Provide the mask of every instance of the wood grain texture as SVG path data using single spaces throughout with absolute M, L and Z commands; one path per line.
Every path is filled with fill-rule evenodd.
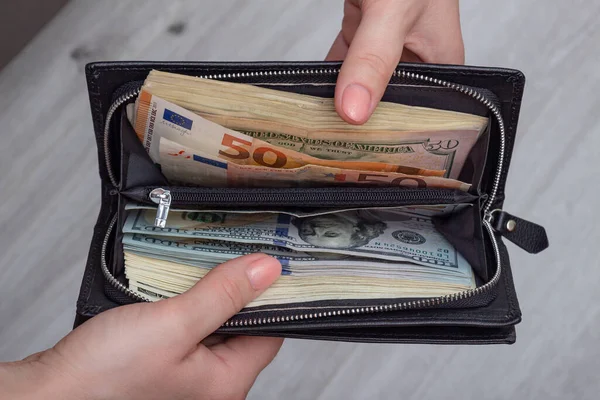
M 274 362 L 260 375 L 249 399 L 396 399 L 450 398 L 471 399 L 596 399 L 600 390 L 597 374 L 600 369 L 600 267 L 596 248 L 600 239 L 597 211 L 600 134 L 600 42 L 599 3 L 589 0 L 565 2 L 558 0 L 480 0 L 461 3 L 464 36 L 469 64 L 513 67 L 524 71 L 528 79 L 507 191 L 506 210 L 546 226 L 552 247 L 534 258 L 509 244 L 524 321 L 518 327 L 518 340 L 515 346 L 459 347 L 404 345 L 370 345 L 288 340 Z M 0 75 L 0 122 L 3 144 L 0 148 L 0 227 L 0 360 L 14 360 L 51 346 L 71 329 L 76 297 L 99 204 L 97 160 L 83 70 L 86 61 L 100 60 L 322 60 L 341 23 L 341 1 L 171 0 L 168 7 L 159 0 L 106 2 L 73 0 Z

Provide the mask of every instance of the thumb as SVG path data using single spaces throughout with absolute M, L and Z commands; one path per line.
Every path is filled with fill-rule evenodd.
M 418 16 L 418 11 L 411 7 L 411 2 L 401 2 L 394 0 L 384 0 L 374 1 L 364 0 L 360 3 L 362 14 L 362 18 L 342 66 L 337 82 L 335 96 L 336 109 L 341 117 L 346 121 L 353 124 L 362 124 L 368 120 L 383 95 L 388 82 L 401 57 L 404 43 L 404 38 Z
M 175 322 L 184 326 L 186 331 L 189 335 L 191 343 L 198 343 L 218 328 L 227 320 L 242 309 L 246 305 L 266 290 L 281 275 L 281 264 L 274 258 L 261 253 L 251 254 L 228 261 L 215 268 L 210 272 L 188 291 L 180 295 L 164 301 L 164 306 L 169 308 L 169 312 L 174 314 Z

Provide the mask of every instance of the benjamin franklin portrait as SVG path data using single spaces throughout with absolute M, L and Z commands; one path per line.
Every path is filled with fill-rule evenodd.
M 298 230 L 300 238 L 306 242 L 317 247 L 335 249 L 347 249 L 359 247 L 366 245 L 370 241 L 383 233 L 387 227 L 386 223 L 375 217 L 374 214 L 364 210 L 314 216 L 313 217 L 297 218 L 293 219 L 292 222 Z

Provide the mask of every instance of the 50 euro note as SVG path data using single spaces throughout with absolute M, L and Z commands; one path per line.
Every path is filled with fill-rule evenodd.
M 459 112 L 381 101 L 369 119 L 364 125 L 349 125 L 338 116 L 333 99 L 270 89 L 252 85 L 199 78 L 152 70 L 144 83 L 143 90 L 181 106 L 211 121 L 282 148 L 293 150 L 322 159 L 382 162 L 434 170 L 446 170 L 446 176 L 453 179 L 458 177 L 471 149 L 487 126 L 488 119 L 481 116 Z
M 162 172 L 169 181 L 200 186 L 221 187 L 314 187 L 323 186 L 327 187 L 351 184 L 355 186 L 403 186 L 423 188 L 443 188 L 469 191 L 470 185 L 459 181 L 440 177 L 410 175 L 394 172 L 380 172 L 338 168 L 308 164 L 301 167 L 288 169 L 236 164 L 225 160 L 215 159 L 203 151 L 197 150 L 162 137 L 160 138 L 159 157 Z
M 135 116 L 133 119 L 135 132 L 153 161 L 159 162 L 160 139 L 165 138 L 190 147 L 200 149 L 211 157 L 242 165 L 250 165 L 288 169 L 301 167 L 309 164 L 329 167 L 384 172 L 397 172 L 414 175 L 435 176 L 444 176 L 445 170 L 431 170 L 383 162 L 327 160 L 318 158 L 293 150 L 280 147 L 219 125 L 183 108 L 142 90 L 137 100 Z

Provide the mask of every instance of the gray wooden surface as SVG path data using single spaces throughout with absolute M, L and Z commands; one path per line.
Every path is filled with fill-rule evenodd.
M 598 218 L 600 126 L 600 3 L 593 1 L 527 0 L 463 0 L 462 16 L 468 64 L 515 67 L 524 71 L 528 78 L 516 148 L 508 183 L 506 210 L 545 225 L 552 247 L 534 258 L 510 244 L 515 279 L 524 315 L 515 346 L 461 347 L 351 344 L 288 340 L 274 363 L 263 372 L 250 395 L 250 399 L 423 399 L 427 398 L 488 399 L 597 399 L 599 394 L 600 348 L 600 266 L 598 262 Z M 0 72 L 0 273 L 0 360 L 14 360 L 52 345 L 69 331 L 100 194 L 95 146 L 83 72 L 84 63 L 95 60 L 322 60 L 341 22 L 341 1 L 246 0 L 96 1 L 72 1 L 7 68 Z

